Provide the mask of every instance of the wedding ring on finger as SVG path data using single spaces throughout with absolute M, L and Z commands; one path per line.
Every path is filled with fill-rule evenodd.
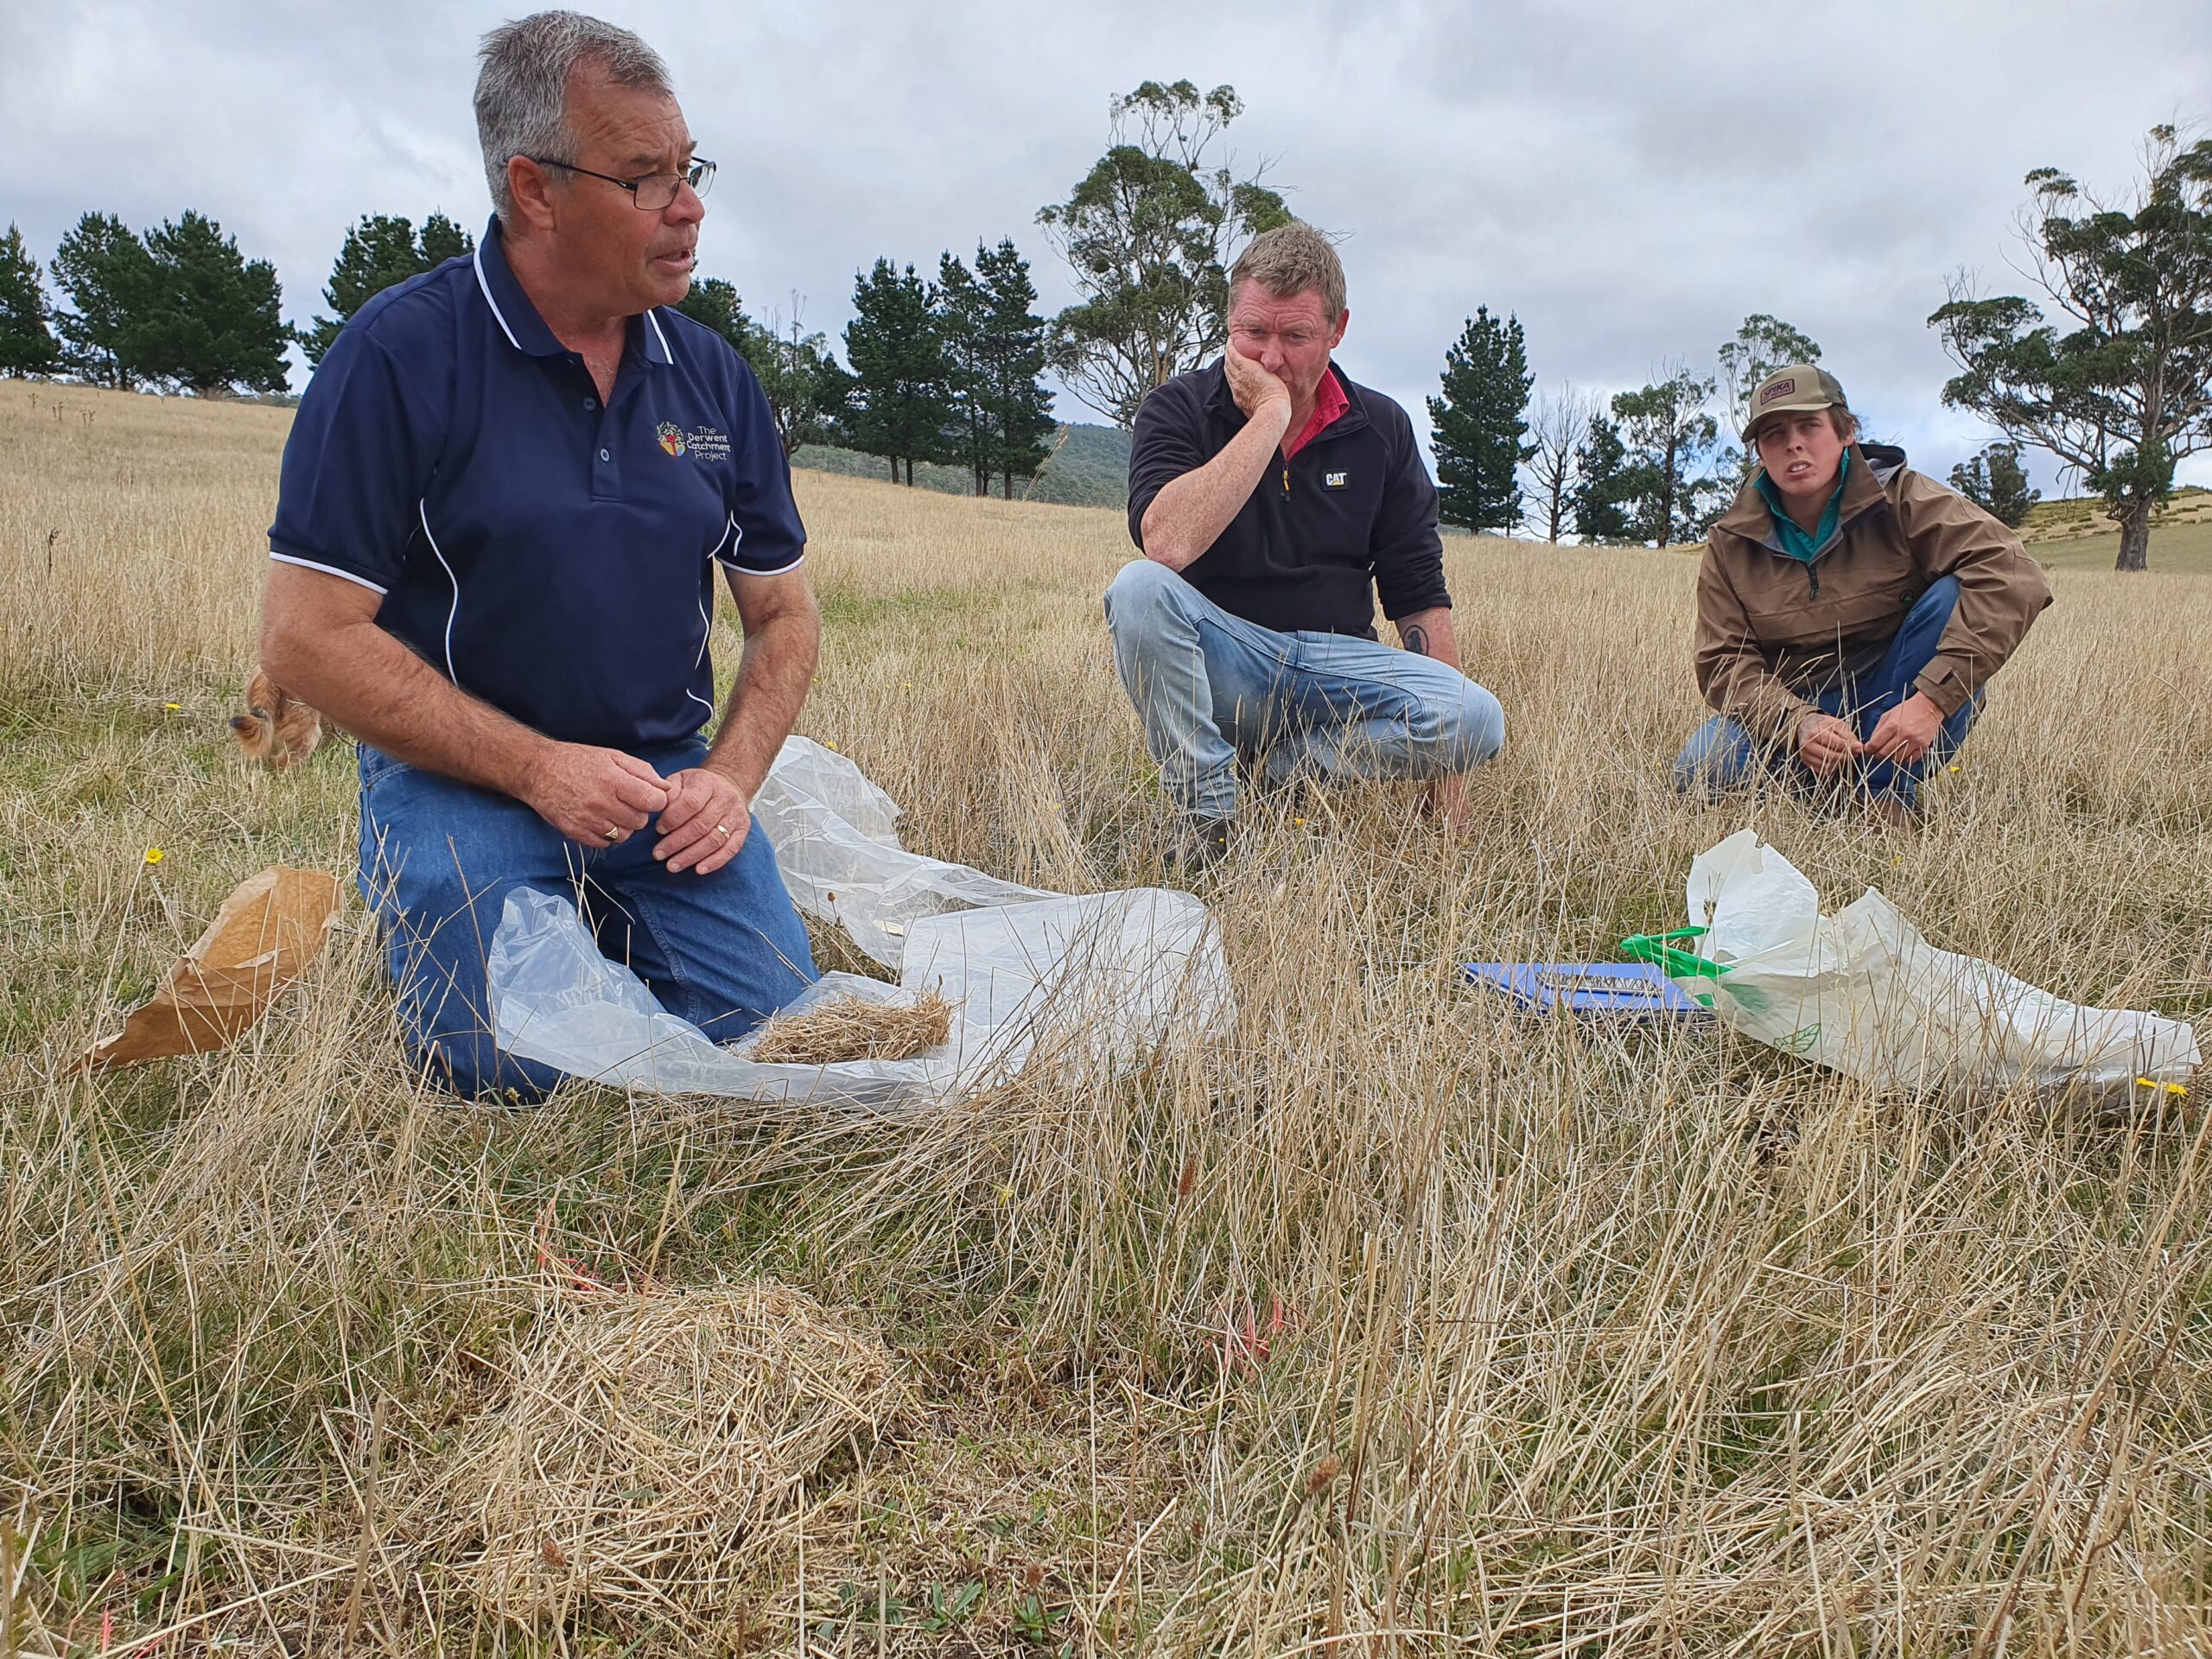
M 610 844 L 618 843 L 622 838 L 622 831 L 616 826 L 608 826 L 603 833 L 605 840 Z
M 726 838 L 732 833 L 728 826 L 719 823 L 714 826 L 714 833 L 721 837 Z

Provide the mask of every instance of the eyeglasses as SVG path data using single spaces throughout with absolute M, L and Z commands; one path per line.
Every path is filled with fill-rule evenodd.
M 525 156 L 537 165 L 555 167 L 607 181 L 630 193 L 639 210 L 658 212 L 672 205 L 681 187 L 688 184 L 697 196 L 708 194 L 716 169 L 715 162 L 696 156 L 681 174 L 656 174 L 625 180 L 553 158 Z

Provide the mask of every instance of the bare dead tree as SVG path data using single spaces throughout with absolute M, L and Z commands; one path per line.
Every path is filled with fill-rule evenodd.
M 1572 495 L 1576 476 L 1578 454 L 1587 436 L 1595 404 L 1569 385 L 1542 397 L 1528 431 L 1535 452 L 1527 464 L 1532 486 L 1529 493 L 1537 513 L 1546 524 L 1548 542 L 1557 543 L 1572 515 Z

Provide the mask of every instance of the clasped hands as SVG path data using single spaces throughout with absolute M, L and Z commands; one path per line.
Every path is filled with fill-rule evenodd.
M 658 839 L 653 855 L 671 871 L 710 874 L 729 862 L 743 846 L 752 823 L 748 802 L 735 779 L 709 764 L 661 777 L 648 763 L 622 751 L 581 744 L 556 743 L 533 771 L 524 800 L 563 835 L 588 847 L 607 848 L 621 843 L 658 815 Z
M 1916 693 L 1883 715 L 1867 738 L 1862 741 L 1850 721 L 1822 712 L 1810 715 L 1801 723 L 1796 738 L 1799 758 L 1817 777 L 1831 777 L 1855 760 L 1865 759 L 1910 766 L 1925 757 L 1940 733 L 1944 719 L 1943 712 L 1925 694 Z

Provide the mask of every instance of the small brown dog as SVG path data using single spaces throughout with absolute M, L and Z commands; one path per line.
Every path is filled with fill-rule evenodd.
M 317 710 L 280 688 L 263 668 L 255 669 L 246 688 L 247 712 L 231 719 L 231 728 L 247 758 L 265 763 L 273 770 L 283 771 L 306 760 L 318 746 L 322 735 L 322 721 Z

